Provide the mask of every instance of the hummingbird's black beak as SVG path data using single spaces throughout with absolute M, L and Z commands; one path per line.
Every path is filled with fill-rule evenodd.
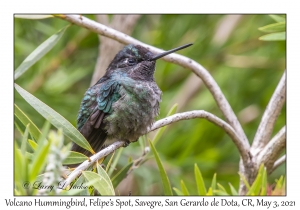
M 177 51 L 188 47 L 192 45 L 193 45 L 193 43 L 189 43 L 189 44 L 184 45 L 173 49 L 162 53 L 154 56 L 155 57 L 150 58 L 149 61 L 154 61 L 160 58 L 172 53 Z

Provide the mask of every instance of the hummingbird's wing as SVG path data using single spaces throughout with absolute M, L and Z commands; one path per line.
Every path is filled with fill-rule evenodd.
M 107 115 L 109 115 L 112 111 L 112 104 L 120 98 L 119 91 L 120 86 L 118 82 L 114 80 L 108 80 L 98 83 L 87 90 L 81 104 L 80 110 L 78 115 L 77 124 L 77 128 L 88 141 L 95 152 L 99 151 L 103 145 L 106 139 L 107 135 L 105 127 L 105 123 L 103 121 Z M 74 143 L 71 150 L 82 153 L 88 156 L 92 156 L 90 152 L 81 147 Z

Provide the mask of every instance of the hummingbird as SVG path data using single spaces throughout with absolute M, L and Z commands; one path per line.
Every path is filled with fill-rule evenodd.
M 176 48 L 156 55 L 146 48 L 139 45 L 128 45 L 118 52 L 108 67 L 104 76 L 98 80 L 98 82 L 87 90 L 83 97 L 77 119 L 77 128 L 88 141 L 95 152 L 96 152 L 118 140 L 123 140 L 125 145 L 137 141 L 140 136 L 144 135 L 147 131 L 148 127 L 152 125 L 159 112 L 162 92 L 157 85 L 154 78 L 156 60 L 169 54 L 192 45 L 191 43 Z M 82 153 L 88 156 L 93 154 L 74 143 L 71 150 Z

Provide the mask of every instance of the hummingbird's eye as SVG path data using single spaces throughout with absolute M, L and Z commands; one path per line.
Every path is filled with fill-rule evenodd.
M 127 61 L 128 64 L 131 65 L 135 64 L 136 62 L 136 60 L 132 58 L 128 58 Z

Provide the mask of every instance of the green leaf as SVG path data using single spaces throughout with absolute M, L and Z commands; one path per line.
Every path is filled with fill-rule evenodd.
M 172 192 L 169 180 L 167 176 L 166 172 L 164 168 L 157 152 L 154 146 L 150 140 L 148 140 L 149 144 L 154 155 L 159 169 L 161 178 L 162 180 L 164 191 L 164 195 L 172 195 Z
M 88 196 L 90 195 L 88 191 L 89 188 L 81 188 L 79 189 L 63 190 L 61 191 L 59 195 L 66 195 L 71 196 L 75 195 Z M 83 183 L 84 183 L 83 186 L 92 186 L 99 180 L 95 179 L 89 182 L 84 182 L 84 176 L 82 175 L 81 175 L 74 184 L 74 186 L 80 186 L 82 182 Z
M 178 189 L 174 187 L 173 188 L 173 189 L 176 193 L 178 196 L 183 196 L 183 193 Z
M 209 196 L 212 196 L 213 195 L 213 191 L 211 186 L 208 190 L 207 194 L 205 195 Z
M 276 32 L 285 31 L 286 29 L 286 23 L 284 22 L 281 22 L 277 23 L 271 24 L 258 28 L 260 31 L 267 32 Z
M 20 132 L 20 133 L 23 137 L 24 133 L 23 131 L 20 127 L 20 126 L 16 120 L 15 119 L 14 124 L 19 132 Z
M 202 175 L 196 163 L 195 163 L 194 167 L 194 171 L 197 185 L 198 195 L 206 195 L 207 192 L 206 191 L 205 183 L 204 183 Z
M 227 196 L 228 194 L 226 190 L 221 184 L 217 183 L 217 185 L 220 191 L 224 192 L 224 194 L 225 192 Z
M 189 193 L 187 188 L 183 180 L 181 180 L 181 186 L 183 195 L 188 196 L 189 196 Z
M 25 154 L 22 154 L 21 149 L 20 151 L 15 141 L 14 148 L 14 164 L 15 168 L 14 173 L 15 181 L 18 182 L 22 183 L 22 182 L 26 181 L 23 168 L 25 166 L 24 162 L 25 156 Z
M 237 173 L 241 176 L 240 177 L 249 191 L 250 187 L 250 186 L 248 182 L 244 176 L 243 174 L 239 173 Z
M 212 193 L 214 193 L 214 192 L 216 189 L 216 178 L 217 174 L 215 173 L 213 177 L 211 186 L 212 190 Z M 215 194 L 213 194 L 213 195 L 214 195 Z
M 24 99 L 37 111 L 47 120 L 58 129 L 62 128 L 64 134 L 67 136 L 75 143 L 94 154 L 95 153 L 88 142 L 76 128 L 69 122 L 63 117 L 51 108 L 45 104 L 28 92 L 19 86 L 19 85 L 15 84 L 15 88 Z
M 104 169 L 97 163 L 97 170 L 98 174 L 106 180 L 109 184 L 112 189 L 114 189 L 113 186 L 112 182 L 110 178 Z
M 25 180 L 26 182 L 27 180 L 27 167 L 25 159 L 25 155 L 23 155 L 20 149 L 19 150 L 15 141 L 14 148 L 14 174 L 15 188 L 16 188 L 20 191 L 21 195 L 26 195 L 26 192 L 23 186 Z
M 286 32 L 279 32 L 277 33 L 273 33 L 269 34 L 259 37 L 259 40 L 266 41 L 285 41 L 286 39 Z
M 128 170 L 130 169 L 133 163 L 132 161 L 131 163 L 129 163 L 125 166 L 111 179 L 112 181 L 113 186 L 115 187 L 119 186 L 118 185 L 127 175 Z
M 214 193 L 214 195 L 223 196 L 228 196 L 228 193 L 225 191 L 219 190 L 215 190 Z
M 271 18 L 277 22 L 281 22 L 286 21 L 286 18 L 278 15 L 269 15 Z
M 88 157 L 83 154 L 78 152 L 70 151 L 69 154 L 66 159 L 64 159 L 62 164 L 64 165 L 68 165 L 81 163 L 89 159 L 88 158 Z
M 231 194 L 234 196 L 237 196 L 238 194 L 238 193 L 235 189 L 231 184 L 230 182 L 229 185 L 231 190 Z
M 110 180 L 105 179 L 105 177 L 103 177 L 98 174 L 94 172 L 88 171 L 83 171 L 82 173 L 85 178 L 90 182 L 96 180 L 97 180 L 93 185 L 101 195 L 115 195 L 114 189 L 111 187 Z
M 52 15 L 14 15 L 15 18 L 30 19 L 42 19 L 55 17 Z
M 32 158 L 32 162 L 30 166 L 29 167 L 29 181 L 31 182 L 36 179 L 37 176 L 42 169 L 43 169 L 44 165 L 47 161 L 47 157 L 48 153 L 50 150 L 50 145 L 51 145 L 50 141 L 47 141 L 46 139 L 46 135 L 48 134 L 50 127 L 50 123 L 47 121 L 43 127 L 42 131 L 42 135 L 40 135 L 40 137 L 38 141 L 38 146 L 34 152 Z
M 125 147 L 121 147 L 118 151 L 118 152 L 115 159 L 113 161 L 111 165 L 109 170 L 108 171 L 108 175 L 111 176 L 113 172 L 116 167 L 118 161 L 124 148 Z
M 260 195 L 267 195 L 267 173 L 266 168 L 264 168 L 262 176 L 262 180 L 261 191 Z
M 33 161 L 30 168 L 30 181 L 36 180 L 35 179 L 36 177 L 43 168 L 45 164 L 47 161 L 47 157 L 50 150 L 50 141 L 40 149 L 42 150 L 37 150 L 35 151 L 40 151 L 35 155 L 37 156 L 33 156 Z
M 36 150 L 36 149 L 38 146 L 36 142 L 30 139 L 28 139 L 28 142 L 32 149 L 35 150 Z
M 33 137 L 37 140 L 41 134 L 41 132 L 37 127 L 23 111 L 15 104 L 14 103 L 15 110 L 14 108 L 14 113 L 17 118 L 26 126 L 29 122 L 30 124 L 29 131 Z
M 69 25 L 60 30 L 45 41 L 34 50 L 21 64 L 15 71 L 15 80 L 17 79 L 24 73 L 41 58 L 48 52 L 53 48 L 60 39 L 64 33 L 65 31 L 69 26 Z
M 153 144 L 155 145 L 159 139 L 160 139 L 164 132 L 167 127 L 168 126 L 166 126 L 159 128 L 159 129 L 156 133 L 153 139 Z M 178 106 L 178 104 L 174 104 L 169 111 L 166 117 L 167 117 L 174 114 L 174 112 L 175 114 Z
M 139 144 L 141 148 L 141 151 L 144 152 L 146 139 L 146 135 L 144 135 L 140 137 L 138 141 Z
M 255 196 L 259 195 L 259 192 L 261 188 L 262 180 L 262 176 L 264 168 L 264 165 L 262 164 L 259 169 L 258 174 L 256 178 L 248 192 L 247 195 L 253 195 Z
M 115 152 L 114 150 L 113 154 L 112 154 L 110 159 L 106 167 L 106 170 L 105 170 L 107 173 L 113 160 L 114 154 L 115 156 Z
M 278 179 L 280 180 L 277 180 L 275 188 L 273 191 L 273 192 L 280 191 L 282 189 L 283 185 L 283 176 L 282 176 Z
M 26 127 L 22 140 L 21 147 L 22 154 L 25 154 L 26 150 L 28 136 L 28 132 L 30 124 L 29 123 Z

